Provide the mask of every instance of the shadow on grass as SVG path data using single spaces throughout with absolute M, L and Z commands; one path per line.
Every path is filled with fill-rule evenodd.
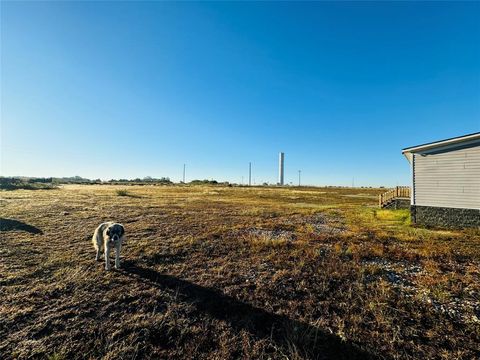
M 14 231 L 16 230 L 25 231 L 32 234 L 43 234 L 42 230 L 36 227 L 22 222 L 17 220 L 12 219 L 0 218 L 0 231 Z
M 117 196 L 124 197 L 139 198 L 143 198 L 143 196 L 135 194 L 133 194 L 126 190 L 117 190 L 116 193 Z
M 187 302 L 195 306 L 198 311 L 204 312 L 217 319 L 228 322 L 235 330 L 246 330 L 257 338 L 270 339 L 278 346 L 288 350 L 292 350 L 302 357 L 312 359 L 374 359 L 378 357 L 360 348 L 354 343 L 343 341 L 338 337 L 328 333 L 312 325 L 292 319 L 284 315 L 274 314 L 240 301 L 215 289 L 200 286 L 191 282 L 169 275 L 163 274 L 151 269 L 137 266 L 133 261 L 125 261 L 123 273 L 163 290 L 175 290 L 178 294 L 179 300 Z
M 116 196 L 120 196 L 132 198 L 138 198 L 136 199 L 142 198 L 146 198 L 146 196 L 139 195 L 130 193 L 129 193 L 125 195 L 118 195 Z

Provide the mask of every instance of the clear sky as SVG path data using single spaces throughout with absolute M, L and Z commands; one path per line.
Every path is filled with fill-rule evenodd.
M 9 2 L 1 1 L 1 175 L 80 176 L 105 179 L 167 176 L 176 181 L 181 179 L 183 163 L 187 163 L 187 180 L 208 178 L 237 182 L 248 177 L 248 161 L 253 162 L 253 177 L 256 183 L 277 181 L 278 151 L 285 151 L 287 182 L 296 182 L 300 168 L 304 184 L 351 185 L 353 176 L 357 186 L 409 184 L 409 165 L 400 152 L 404 147 L 480 131 L 480 2 L 430 3 L 377 2 L 365 3 L 269 3 L 51 2 Z

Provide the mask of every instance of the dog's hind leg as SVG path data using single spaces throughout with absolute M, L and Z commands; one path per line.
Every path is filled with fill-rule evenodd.
M 99 232 L 97 228 L 92 238 L 92 242 L 95 250 L 96 250 L 96 255 L 95 259 L 96 261 L 100 261 L 100 257 L 102 249 L 103 248 L 101 240 L 99 238 Z
M 100 261 L 101 249 L 97 247 L 96 251 L 96 255 L 95 259 L 96 261 Z
M 115 248 L 115 268 L 118 269 L 120 268 L 120 256 L 121 244 L 117 244 Z
M 111 249 L 109 244 L 105 244 L 105 270 L 110 270 L 111 266 L 110 265 L 110 249 Z

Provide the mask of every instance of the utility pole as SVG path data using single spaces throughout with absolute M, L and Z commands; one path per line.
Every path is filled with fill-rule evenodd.
M 301 170 L 298 170 L 298 185 L 300 188 L 301 184 Z
M 186 168 L 186 164 L 183 164 L 183 183 L 185 183 Z
M 250 187 L 251 185 L 251 162 L 249 162 L 249 183 L 248 183 Z
M 278 183 L 281 187 L 282 186 L 284 185 L 284 154 L 285 153 L 281 152 L 279 154 L 279 168 Z

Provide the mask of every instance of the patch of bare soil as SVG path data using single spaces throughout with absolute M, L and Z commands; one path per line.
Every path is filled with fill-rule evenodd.
M 303 225 L 309 225 L 313 227 L 314 233 L 318 234 L 322 234 L 337 235 L 343 233 L 347 231 L 347 227 L 343 219 L 337 213 L 336 217 L 332 216 L 328 216 L 322 213 L 318 213 L 313 215 L 304 217 L 299 220 L 299 223 Z

